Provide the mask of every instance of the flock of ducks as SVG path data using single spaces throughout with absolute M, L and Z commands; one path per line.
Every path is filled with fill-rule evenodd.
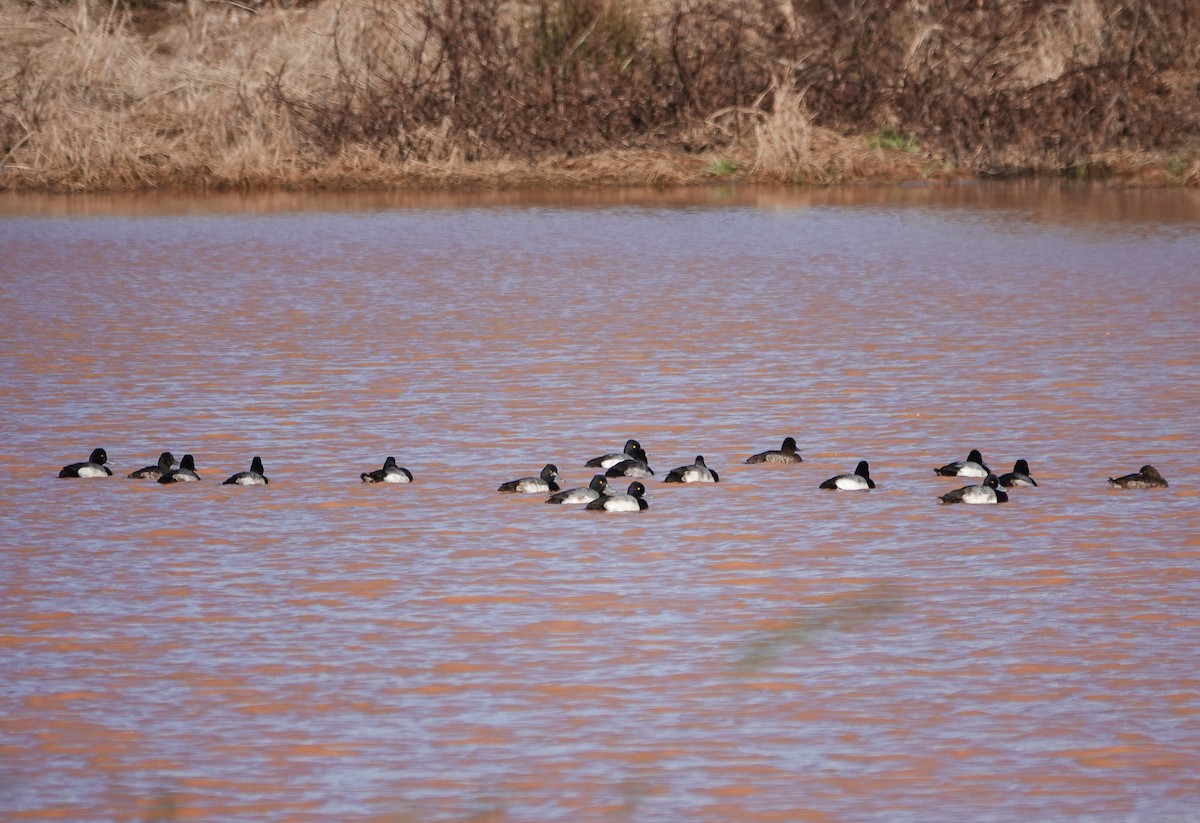
M 548 494 L 547 503 L 585 505 L 588 510 L 634 512 L 648 509 L 643 479 L 654 476 L 646 451 L 636 439 L 629 439 L 621 452 L 610 453 L 588 460 L 584 466 L 604 470 L 594 475 L 588 486 L 562 491 L 559 484 L 561 478 L 555 464 L 546 464 L 537 476 L 523 477 L 500 484 L 499 492 L 521 494 Z M 979 484 L 965 486 L 940 496 L 942 504 L 996 504 L 1008 501 L 1006 489 L 1038 486 L 1025 459 L 1016 460 L 1012 471 L 998 476 L 985 464 L 979 450 L 972 450 L 967 458 L 933 469 L 938 476 L 983 478 Z M 162 484 L 200 481 L 191 453 L 177 462 L 170 452 L 162 452 L 156 464 L 129 473 L 128 478 L 154 480 Z M 59 472 L 59 478 L 85 478 L 111 476 L 106 449 L 95 448 L 86 461 L 65 465 Z M 867 490 L 875 488 L 867 461 L 859 461 L 853 473 L 837 475 L 821 483 L 818 488 L 836 490 Z M 719 482 L 718 472 L 707 466 L 701 454 L 691 464 L 671 469 L 662 480 L 667 483 Z M 1146 464 L 1137 472 L 1108 480 L 1110 486 L 1135 489 L 1164 488 L 1169 485 L 1155 467 Z M 381 468 L 359 474 L 363 483 L 412 483 L 414 477 L 411 471 L 398 465 L 394 456 L 388 456 Z M 749 464 L 771 463 L 786 464 L 803 462 L 794 438 L 786 437 L 780 448 L 757 453 L 744 460 Z M 222 482 L 226 485 L 268 485 L 261 457 L 254 456 L 249 470 L 237 472 Z M 633 478 L 625 492 L 615 491 L 609 488 L 609 478 Z
M 201 479 L 195 468 L 193 455 L 187 454 L 178 462 L 170 452 L 163 452 L 155 465 L 148 466 L 129 473 L 127 478 L 155 480 L 159 483 L 195 482 Z M 64 466 L 57 475 L 61 478 L 86 478 L 112 476 L 113 472 L 107 466 L 108 457 L 105 448 L 95 448 L 87 460 Z M 237 472 L 222 483 L 226 485 L 266 485 L 269 481 L 264 472 L 263 462 L 259 456 L 254 456 L 249 471 Z

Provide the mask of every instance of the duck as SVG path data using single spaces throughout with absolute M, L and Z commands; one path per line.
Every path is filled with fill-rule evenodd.
M 560 487 L 557 482 L 560 478 L 557 468 L 554 464 L 545 464 L 538 477 L 525 477 L 503 483 L 498 490 L 502 492 L 531 494 L 553 492 L 559 491 Z
M 784 439 L 779 449 L 765 451 L 752 455 L 744 461 L 748 464 L 773 463 L 793 464 L 802 462 L 802 456 L 798 453 L 795 439 L 789 436 Z
M 639 445 L 632 452 L 628 453 L 627 458 L 609 467 L 606 472 L 606 478 L 626 477 L 644 479 L 655 475 L 648 463 L 648 456 L 644 449 Z
M 101 448 L 94 448 L 90 454 L 88 460 L 67 465 L 61 468 L 58 477 L 63 478 L 86 478 L 112 476 L 112 471 L 105 464 L 108 459 L 105 449 Z
M 185 454 L 180 462 L 179 466 L 165 472 L 158 478 L 157 482 L 162 484 L 184 482 L 195 482 L 201 479 L 195 469 L 194 459 L 191 454 Z
M 606 476 L 597 473 L 592 479 L 587 487 L 568 490 L 551 495 L 546 502 L 552 504 L 578 504 L 589 503 L 598 499 L 606 494 L 608 486 Z
M 858 463 L 854 473 L 835 476 L 821 483 L 819 488 L 824 489 L 853 490 L 865 490 L 874 489 L 876 484 L 870 477 L 868 462 L 864 460 Z
M 965 461 L 957 461 L 933 470 L 937 474 L 943 476 L 957 476 L 986 478 L 991 472 L 984 462 L 979 450 L 973 448 Z
M 706 466 L 703 455 L 697 455 L 693 464 L 672 469 L 663 480 L 667 483 L 719 482 L 718 473 Z
M 382 468 L 360 474 L 361 482 L 366 483 L 392 483 L 396 484 L 411 483 L 414 478 L 413 474 L 406 468 L 398 466 L 395 456 L 388 456 L 385 460 Z
M 1108 482 L 1112 487 L 1141 489 L 1148 488 L 1168 488 L 1168 483 L 1159 471 L 1151 465 L 1144 465 L 1138 472 L 1115 478 L 1109 478 Z
M 943 495 L 939 498 L 943 504 L 954 504 L 958 503 L 971 504 L 995 504 L 1008 502 L 1008 494 L 999 489 L 998 478 L 993 474 L 989 474 L 982 484 L 963 487 Z
M 606 454 L 589 460 L 585 463 L 585 467 L 601 468 L 606 469 L 610 468 L 618 463 L 635 457 L 636 451 L 642 448 L 639 442 L 635 439 L 628 439 L 622 452 Z
M 250 470 L 236 473 L 224 481 L 222 485 L 265 485 L 269 483 L 268 479 L 264 474 L 264 469 L 262 461 L 259 456 L 254 456 L 252 460 Z
M 1018 459 L 1014 464 L 1013 471 L 1002 475 L 998 478 L 999 485 L 1004 488 L 1021 487 L 1035 487 L 1039 484 L 1031 477 L 1029 467 L 1027 461 L 1023 459 Z
M 165 472 L 171 470 L 177 463 L 177 461 L 170 451 L 164 451 L 159 457 L 156 465 L 148 466 L 130 473 L 127 477 L 131 479 L 145 479 L 156 480 L 162 476 Z
M 648 502 L 644 499 L 645 487 L 640 481 L 634 481 L 629 486 L 626 492 L 602 496 L 587 504 L 586 510 L 618 512 L 634 512 L 648 509 Z

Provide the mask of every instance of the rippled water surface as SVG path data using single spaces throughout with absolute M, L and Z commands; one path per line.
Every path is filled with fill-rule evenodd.
M 0 198 L 0 415 L 0 816 L 7 820 L 750 821 L 847 820 L 1195 820 L 1200 803 L 1200 423 L 1200 200 L 1195 192 L 1125 192 L 1013 185 L 827 192 L 614 193 L 565 197 Z M 496 492 L 499 484 L 556 462 L 568 486 L 587 485 L 586 459 L 618 449 L 632 436 L 646 446 L 653 468 L 646 513 L 609 515 Z M 941 506 L 938 496 L 968 482 L 931 472 L 975 448 L 1000 472 L 1025 457 L 1040 487 L 1015 490 L 1004 507 Z M 203 482 L 168 486 L 125 479 L 164 450 L 193 454 Z M 818 491 L 819 482 L 867 458 L 879 487 L 868 493 Z M 721 475 L 718 485 L 664 485 L 661 477 L 701 453 Z M 1158 492 L 1109 489 L 1105 478 L 1155 464 L 1172 484 Z M 412 486 L 365 486 L 358 478 L 393 454 L 417 476 Z M 57 470 L 106 447 L 114 478 L 63 481 Z M 745 457 L 796 436 L 805 462 L 792 466 L 745 465 Z M 222 486 L 256 454 L 264 459 L 269 487 Z

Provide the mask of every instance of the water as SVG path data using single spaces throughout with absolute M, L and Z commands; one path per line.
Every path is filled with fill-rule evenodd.
M 568 196 L 0 197 L 0 393 L 7 445 L 0 452 L 0 816 L 14 820 L 880 820 L 1190 820 L 1200 798 L 1200 689 L 1194 642 L 1200 621 L 1200 493 L 1195 479 L 1200 391 L 1200 198 L 1195 191 L 1126 192 L 1029 185 L 821 192 L 617 192 Z M 630 436 L 645 444 L 656 472 L 643 514 L 603 514 L 495 492 L 499 484 L 556 462 L 569 487 L 587 484 L 586 459 L 619 449 Z M 1039 483 L 1000 507 L 941 507 L 937 496 L 966 483 L 931 472 L 977 447 L 998 472 L 1025 457 Z M 203 482 L 168 487 L 124 478 L 165 451 L 194 454 Z M 817 491 L 818 483 L 868 458 L 878 488 L 869 494 Z M 1153 463 L 1172 484 L 1165 492 L 1110 490 L 1105 479 Z M 99 445 L 108 450 L 114 478 L 68 481 L 55 475 Z M 417 476 L 412 486 L 366 486 L 357 480 L 391 453 Z M 660 478 L 702 453 L 722 483 L 668 487 Z M 792 434 L 805 460 L 795 467 L 743 464 Z M 221 486 L 257 454 L 265 461 L 269 487 Z

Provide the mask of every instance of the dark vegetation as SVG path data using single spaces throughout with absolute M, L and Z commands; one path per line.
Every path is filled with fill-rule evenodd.
M 617 145 L 637 147 L 662 144 L 694 153 L 748 138 L 754 120 L 745 111 L 769 109 L 775 89 L 798 89 L 812 123 L 841 133 L 910 135 L 914 145 L 937 149 L 951 164 L 982 173 L 1086 169 L 1107 151 L 1182 151 L 1200 135 L 1200 7 L 1187 0 L 1104 0 L 1083 4 L 990 0 L 969 3 L 935 0 L 917 5 L 907 0 L 792 0 L 790 6 L 777 3 L 676 0 L 648 18 L 635 13 L 633 0 L 541 0 L 523 5 L 519 16 L 504 15 L 501 0 L 419 0 L 414 4 L 417 38 L 389 27 L 386 2 L 375 8 L 392 47 L 369 55 L 370 84 L 347 71 L 327 99 L 298 99 L 276 86 L 275 97 L 313 141 L 332 152 L 346 143 L 365 142 L 409 156 L 423 154 L 419 135 L 448 124 L 453 133 L 470 136 L 469 158 L 595 152 Z
M 405 181 L 415 166 L 463 169 L 504 162 L 547 169 L 621 154 L 623 164 L 640 152 L 677 157 L 678 183 L 705 174 L 793 182 L 885 177 L 888 163 L 910 176 L 1061 174 L 1100 176 L 1150 168 L 1157 182 L 1196 185 L 1200 178 L 1200 6 L 1189 0 L 460 0 L 27 0 L 28 28 L 0 35 L 10 57 L 0 57 L 0 187 L 110 188 L 155 185 L 302 185 L 334 160 L 343 161 L 349 185 Z M 103 77 L 93 56 L 69 89 L 52 49 L 64 20 L 73 40 L 60 48 L 108 56 Z M 121 89 L 121 61 L 162 67 L 162 92 Z M 308 40 L 273 52 L 266 44 L 299 33 Z M 71 164 L 86 161 L 89 176 L 71 175 Z M 80 40 L 108 36 L 107 51 Z M 71 128 L 103 132 L 111 146 Z M 146 142 L 132 157 L 117 146 Z M 851 155 L 891 158 L 858 164 Z M 79 112 L 98 112 L 101 128 Z

